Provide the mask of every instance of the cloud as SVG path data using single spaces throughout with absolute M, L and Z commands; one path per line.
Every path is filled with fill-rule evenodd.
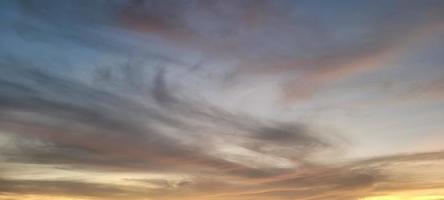
M 204 193 L 219 192 L 217 184 L 235 190 L 235 185 L 222 179 L 262 179 L 287 174 L 293 165 L 286 164 L 283 168 L 281 162 L 305 164 L 310 163 L 310 155 L 330 148 L 336 148 L 330 139 L 309 130 L 308 126 L 300 123 L 290 124 L 258 119 L 242 114 L 235 114 L 209 103 L 190 98 L 167 85 L 167 69 L 163 68 L 146 71 L 138 69 L 123 70 L 105 79 L 95 79 L 96 75 L 91 75 L 92 79 L 80 80 L 74 77 L 57 75 L 52 71 L 34 67 L 20 61 L 3 60 L 0 78 L 0 101 L 1 119 L 0 128 L 3 133 L 13 138 L 9 146 L 2 146 L 2 162 L 26 166 L 39 165 L 47 165 L 68 170 L 82 170 L 106 173 L 123 172 L 178 173 L 194 176 L 203 176 L 207 178 L 180 185 L 178 193 L 173 192 L 172 196 L 181 194 L 183 190 L 199 191 Z M 92 185 L 88 183 L 66 180 L 49 181 L 45 180 L 16 180 L 4 179 L 4 192 L 13 194 L 54 195 L 64 194 L 70 196 L 95 196 L 103 192 L 110 193 L 110 197 L 125 195 L 143 196 L 144 194 L 126 187 L 121 191 L 110 185 Z M 148 78 L 139 80 L 133 76 L 133 70 L 139 73 L 153 74 L 152 81 Z M 152 192 L 149 196 L 169 196 L 170 191 L 163 187 L 156 192 Z M 243 153 L 221 149 L 227 145 L 241 149 Z M 16 169 L 6 167 L 3 173 L 12 173 Z M 265 157 L 277 162 L 259 161 Z M 110 82 L 116 83 L 114 87 L 108 87 Z M 207 183 L 210 179 L 215 179 L 211 185 Z M 82 186 L 91 190 L 81 190 Z M 109 73 L 104 70 L 97 73 Z M 209 191 L 201 191 L 206 187 Z
M 334 138 L 328 138 L 310 130 L 308 125 L 300 123 L 289 124 L 263 120 L 244 115 L 231 113 L 220 108 L 190 99 L 185 99 L 185 95 L 178 92 L 172 93 L 167 84 L 166 71 L 156 69 L 152 82 L 147 83 L 151 91 L 136 93 L 118 88 L 112 89 L 67 77 L 59 78 L 49 72 L 4 63 L 2 70 L 1 83 L 1 130 L 16 139 L 10 147 L 4 146 L 2 152 L 2 162 L 25 165 L 34 164 L 45 164 L 70 170 L 98 171 L 103 173 L 124 172 L 146 172 L 186 174 L 194 178 L 188 181 L 174 183 L 161 179 L 145 182 L 160 188 L 146 193 L 136 188 L 107 185 L 92 185 L 88 182 L 64 180 L 30 180 L 2 179 L 2 191 L 7 194 L 24 193 L 38 195 L 48 194 L 95 197 L 105 192 L 111 198 L 124 195 L 136 198 L 145 195 L 158 198 L 179 199 L 183 196 L 196 197 L 244 199 L 252 198 L 263 199 L 271 198 L 284 199 L 298 197 L 302 199 L 347 199 L 384 194 L 400 189 L 421 188 L 437 189 L 437 177 L 425 175 L 420 179 L 415 179 L 415 173 L 407 170 L 412 166 L 418 166 L 425 162 L 432 163 L 434 170 L 442 166 L 443 152 L 435 152 L 377 157 L 340 164 L 326 165 L 309 157 L 326 149 L 339 148 Z M 297 165 L 279 166 L 280 159 Z M 265 163 L 254 159 L 264 159 L 268 157 L 276 162 Z M 4 173 L 13 172 L 13 168 L 7 168 Z
M 236 63 L 235 76 L 224 81 L 233 82 L 233 78 L 248 77 L 252 75 L 284 73 L 293 76 L 282 80 L 282 97 L 285 102 L 309 98 L 324 88 L 336 82 L 358 74 L 394 65 L 408 51 L 409 45 L 416 45 L 419 41 L 443 31 L 441 23 L 442 15 L 439 9 L 443 4 L 435 1 L 425 4 L 410 2 L 383 2 L 384 6 L 360 5 L 353 5 L 355 10 L 359 10 L 360 15 L 350 14 L 322 15 L 311 14 L 321 12 L 324 7 L 314 6 L 306 2 L 279 1 L 278 3 L 270 1 L 218 1 L 209 4 L 204 1 L 194 1 L 185 3 L 146 1 L 131 1 L 122 8 L 122 20 L 126 28 L 161 37 L 178 45 L 203 52 L 206 60 L 229 59 Z M 231 77 L 230 72 L 226 77 Z
M 284 176 L 277 176 L 270 178 L 266 178 L 258 182 L 257 180 L 250 182 L 255 187 L 248 187 L 230 191 L 215 196 L 221 198 L 246 199 L 250 198 L 265 199 L 289 199 L 293 198 L 308 199 L 354 199 L 375 196 L 381 196 L 388 195 L 398 192 L 407 192 L 418 191 L 422 189 L 434 190 L 440 192 L 442 182 L 439 177 L 432 175 L 426 175 L 425 171 L 432 170 L 439 170 L 444 163 L 442 161 L 443 152 L 429 152 L 423 153 L 405 155 L 401 154 L 398 155 L 377 157 L 348 162 L 341 165 L 329 166 L 319 166 L 288 173 Z M 428 165 L 428 169 L 414 171 L 413 168 L 417 169 L 424 163 Z
M 84 82 L 68 77 L 57 77 L 50 72 L 27 67 L 20 67 L 15 63 L 4 63 L 2 71 L 9 76 L 1 76 L 1 127 L 2 131 L 14 134 L 18 137 L 16 146 L 20 151 L 11 153 L 11 161 L 58 164 L 80 166 L 123 167 L 139 167 L 146 164 L 147 169 L 160 169 L 164 166 L 174 164 L 171 170 L 194 167 L 222 170 L 235 174 L 250 176 L 255 171 L 266 174 L 266 171 L 250 169 L 242 162 L 240 157 L 258 155 L 282 157 L 289 156 L 295 150 L 303 152 L 315 152 L 328 147 L 328 138 L 320 139 L 316 133 L 307 131 L 298 124 L 289 125 L 272 122 L 263 122 L 248 116 L 234 114 L 217 107 L 211 106 L 204 102 L 184 99 L 179 92 L 177 97 L 168 89 L 165 80 L 165 70 L 156 71 L 152 84 L 142 85 L 123 82 L 124 88 L 107 89 L 92 83 Z M 201 143 L 206 138 L 215 144 L 228 144 L 248 149 L 254 154 L 231 155 L 231 161 L 213 155 L 222 153 L 217 145 L 211 146 Z M 293 157 L 288 159 L 296 162 L 303 157 L 301 153 L 300 158 Z M 152 88 L 151 93 L 136 88 Z M 255 148 L 255 146 L 267 147 L 267 150 Z
M 23 199 L 23 195 L 36 195 L 43 199 L 50 196 L 69 196 L 75 198 L 112 199 L 222 199 L 226 200 L 259 199 L 354 199 L 419 189 L 440 190 L 442 183 L 443 152 L 435 152 L 393 155 L 343 161 L 341 157 L 322 157 L 318 156 L 347 148 L 343 138 L 329 133 L 319 132 L 309 120 L 271 120 L 234 111 L 201 97 L 199 92 L 215 92 L 205 85 L 219 81 L 252 81 L 257 76 L 278 74 L 285 100 L 292 102 L 296 97 L 313 95 L 335 82 L 365 71 L 377 69 L 396 59 L 412 44 L 440 29 L 429 29 L 440 23 L 440 3 L 386 3 L 376 6 L 361 5 L 350 9 L 343 3 L 331 7 L 342 12 L 333 16 L 323 8 L 307 2 L 279 1 L 217 1 L 210 3 L 203 1 L 116 1 L 104 3 L 100 1 L 84 1 L 80 3 L 69 1 L 27 2 L 2 3 L 8 11 L 1 14 L 8 27 L 2 38 L 13 41 L 15 45 L 0 47 L 0 65 L 0 198 Z M 196 81 L 203 91 L 194 90 L 183 85 L 192 82 L 186 78 L 218 72 L 219 61 L 233 61 L 232 68 Z M 188 65 L 187 57 L 196 52 L 206 60 L 196 67 Z M 110 65 L 96 62 L 104 56 Z M 217 102 L 229 101 L 229 96 L 222 96 Z M 28 170 L 30 175 L 12 176 Z M 443 88 L 437 87 L 429 89 L 434 93 Z M 40 169 L 42 173 L 33 173 L 32 169 Z
M 115 199 L 124 198 L 139 199 L 143 199 L 143 196 L 148 193 L 142 188 L 131 188 L 127 187 L 123 188 L 112 184 L 95 184 L 77 181 L 61 180 L 49 181 L 51 180 L 12 180 L 0 179 L 0 197 L 6 196 L 15 199 L 13 194 L 26 195 L 40 195 L 44 197 L 57 196 L 65 196 L 77 198 L 88 197 Z

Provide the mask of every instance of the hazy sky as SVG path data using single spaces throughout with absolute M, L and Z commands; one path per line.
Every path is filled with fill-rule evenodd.
M 127 0 L 52 0 L 1 0 L 0 5 L 0 200 L 444 200 L 444 0 L 297 1 L 293 0 L 159 0 L 155 1 Z

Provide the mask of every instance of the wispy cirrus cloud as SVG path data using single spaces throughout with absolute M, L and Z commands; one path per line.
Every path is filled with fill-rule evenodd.
M 338 140 L 309 131 L 308 125 L 269 122 L 231 113 L 209 105 L 185 99 L 183 95 L 176 96 L 169 92 L 165 69 L 158 70 L 154 75 L 153 82 L 147 83 L 152 89 L 135 98 L 120 89 L 105 89 L 90 83 L 71 80 L 67 77 L 60 79 L 47 72 L 4 64 L 2 69 L 9 76 L 2 76 L 2 120 L 1 127 L 3 131 L 15 137 L 16 142 L 4 147 L 2 155 L 3 162 L 24 165 L 43 164 L 66 169 L 100 171 L 104 173 L 123 172 L 145 173 L 150 172 L 185 174 L 196 178 L 176 183 L 160 179 L 137 181 L 139 185 L 120 188 L 116 185 L 92 183 L 79 180 L 18 180 L 2 178 L 3 194 L 59 195 L 97 197 L 118 198 L 126 195 L 135 199 L 146 195 L 158 198 L 178 198 L 188 195 L 192 198 L 196 195 L 205 198 L 230 198 L 235 199 L 262 198 L 285 199 L 297 197 L 311 199 L 349 199 L 383 193 L 398 188 L 410 188 L 439 189 L 439 180 L 429 176 L 417 181 L 400 177 L 403 173 L 414 177 L 415 173 L 390 171 L 395 164 L 397 170 L 430 162 L 438 169 L 442 164 L 442 152 L 438 152 L 380 157 L 341 164 L 328 165 L 309 156 L 331 148 L 340 148 Z M 142 190 L 144 183 L 157 186 L 147 191 Z M 266 165 L 258 159 L 268 158 L 271 163 Z M 14 172 L 13 168 L 6 168 L 3 173 Z M 223 148 L 233 148 L 238 150 L 228 152 Z
M 442 60 L 433 56 L 442 49 L 435 47 L 429 64 L 422 55 L 431 51 L 427 42 L 442 35 L 442 3 L 437 1 L 421 2 L 348 2 L 330 3 L 282 1 L 114 1 L 110 2 L 94 1 L 6 1 L 1 3 L 0 22 L 5 25 L 0 35 L 0 165 L 0 199 L 39 199 L 62 198 L 85 199 L 233 199 L 304 199 L 308 200 L 378 198 L 391 195 L 414 197 L 433 196 L 440 198 L 444 178 L 441 170 L 444 164 L 442 151 L 418 152 L 410 137 L 419 136 L 403 130 L 439 130 L 441 102 L 437 98 L 429 108 L 413 105 L 399 114 L 387 101 L 386 92 L 391 97 L 414 88 L 402 82 L 412 77 L 420 79 L 424 85 L 406 96 L 422 93 L 428 97 L 440 95 L 440 81 L 433 81 L 443 71 L 437 68 Z M 350 109 L 349 95 L 364 96 L 366 100 L 382 99 L 380 104 L 364 107 L 365 115 L 359 110 L 348 110 L 354 117 L 345 119 L 345 127 L 341 122 L 343 116 L 337 115 L 326 121 L 309 116 L 317 111 L 319 105 L 331 108 Z M 420 63 L 425 68 L 419 76 L 411 66 L 400 66 L 403 61 L 409 64 Z M 403 150 L 385 151 L 387 146 L 397 147 L 400 142 L 412 153 L 404 155 Z M 378 141 L 370 155 L 364 153 L 366 141 Z M 383 80 L 389 80 L 378 93 L 367 91 Z M 245 106 L 233 106 L 239 98 Z M 389 113 L 379 118 L 379 109 Z M 403 124 L 401 128 L 392 125 L 393 121 Z M 414 116 L 406 123 L 401 120 Z
M 147 93 L 139 92 L 137 97 L 120 89 L 108 90 L 67 78 L 57 78 L 50 73 L 27 68 L 11 67 L 5 63 L 3 70 L 8 71 L 9 77 L 2 77 L 2 130 L 33 140 L 42 141 L 32 150 L 34 143 L 19 143 L 25 150 L 25 155 L 30 157 L 31 162 L 34 155 L 38 162 L 48 161 L 53 164 L 62 161 L 77 163 L 85 157 L 85 163 L 76 164 L 87 164 L 103 155 L 111 156 L 111 160 L 119 161 L 119 157 L 141 164 L 145 162 L 160 166 L 169 164 L 200 165 L 236 171 L 245 167 L 237 157 L 268 155 L 277 157 L 288 155 L 294 148 L 307 149 L 308 152 L 330 146 L 328 140 L 319 138 L 314 132 L 310 133 L 303 125 L 288 125 L 271 122 L 262 122 L 247 116 L 237 115 L 203 103 L 183 100 L 169 93 L 164 78 L 164 70 L 158 71 L 151 85 L 152 91 Z M 245 155 L 232 155 L 234 160 L 229 161 L 210 155 L 212 153 L 221 154 L 217 148 L 219 144 L 227 144 L 247 150 Z M 207 140 L 217 146 L 210 147 L 199 145 L 200 141 Z M 105 157 L 91 163 L 103 163 L 109 165 Z M 121 146 L 122 143 L 131 145 Z M 40 154 L 39 149 L 44 149 Z M 291 158 L 287 162 L 293 162 Z M 70 156 L 74 159 L 69 161 Z

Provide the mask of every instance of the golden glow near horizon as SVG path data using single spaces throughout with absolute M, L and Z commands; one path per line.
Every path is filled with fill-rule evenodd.
M 0 200 L 444 200 L 444 0 L 393 1 L 249 0 L 203 0 L 175 1 L 153 0 L 88 1 L 68 0 L 36 0 L 0 1 Z
M 359 199 L 360 200 L 439 200 L 444 198 L 444 195 L 420 195 L 416 196 L 392 195 L 385 195 L 381 196 L 367 197 Z

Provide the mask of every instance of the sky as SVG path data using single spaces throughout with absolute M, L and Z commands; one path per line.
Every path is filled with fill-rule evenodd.
M 444 200 L 444 0 L 340 0 L 334 1 L 300 0 L 108 0 L 1 0 L 0 5 L 0 200 L 302 200 Z

